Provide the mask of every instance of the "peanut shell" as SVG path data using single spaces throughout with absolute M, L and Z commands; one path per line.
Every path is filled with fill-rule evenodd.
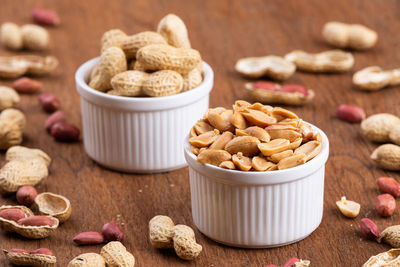
M 125 55 L 121 48 L 113 46 L 106 49 L 102 52 L 99 64 L 99 74 L 97 75 L 90 81 L 89 86 L 94 89 L 104 92 L 111 88 L 111 79 L 116 75 L 127 70 L 127 64 Z
M 157 28 L 157 32 L 161 34 L 165 39 L 169 45 L 179 48 L 192 48 L 188 36 L 188 32 L 185 24 L 179 17 L 174 14 L 169 14 L 160 20 Z
M 400 248 L 400 225 L 396 225 L 388 227 L 380 233 L 377 239 L 377 240 L 379 243 L 383 242 L 388 244 L 394 248 Z
M 200 254 L 202 250 L 202 246 L 196 243 L 194 231 L 189 226 L 183 225 L 175 225 L 173 231 L 174 229 L 173 243 L 175 252 L 181 259 L 188 260 L 192 260 L 196 258 Z
M 38 76 L 47 74 L 54 70 L 58 65 L 58 61 L 55 57 L 51 56 L 41 57 L 43 56 L 29 55 L 23 55 L 21 56 L 13 56 L 9 57 L 5 56 L 0 56 L 0 78 L 16 78 L 25 74 L 36 75 Z
M 375 114 L 369 117 L 362 121 L 361 126 L 362 133 L 370 140 L 374 142 L 389 142 L 390 138 L 389 136 L 391 131 L 395 126 L 400 124 L 400 118 L 394 115 L 386 113 L 381 113 L 379 114 Z
M 362 265 L 362 267 L 393 267 L 400 266 L 400 249 L 391 249 L 391 250 L 384 252 L 380 253 L 377 255 L 371 257 L 367 262 Z
M 51 160 L 51 159 L 46 153 L 39 149 L 33 149 L 21 146 L 13 146 L 7 150 L 5 157 L 6 157 L 6 161 L 14 161 L 12 160 L 24 161 L 34 159 L 40 159 L 44 161 L 47 167 L 49 167 Z
M 17 233 L 22 236 L 31 239 L 41 239 L 47 237 L 56 230 L 59 224 L 58 219 L 49 216 L 45 216 L 51 219 L 55 223 L 51 226 L 47 225 L 37 226 L 26 226 L 18 224 L 17 222 L 0 218 L 0 226 L 4 231 Z M 33 212 L 25 206 L 1 206 L 0 211 L 6 209 L 19 209 L 23 210 L 28 217 L 33 216 Z
M 110 242 L 102 248 L 100 253 L 101 255 L 104 259 L 106 263 L 107 267 L 133 267 L 135 264 L 135 259 L 133 255 L 127 251 L 125 247 L 118 241 L 113 241 L 111 242 Z
M 43 160 L 39 159 L 32 159 L 23 161 L 14 160 L 6 163 L 0 170 L 0 193 L 5 193 L 16 192 L 20 186 L 27 185 L 35 185 L 48 176 L 48 169 L 46 164 Z
M 400 145 L 400 125 L 395 125 L 397 126 L 394 126 L 390 132 L 389 137 L 391 141 L 392 142 L 398 145 Z
M 149 45 L 142 48 L 137 52 L 137 59 L 146 70 L 151 70 L 155 71 L 160 70 L 172 70 L 177 72 L 181 74 L 186 74 L 193 70 L 197 65 L 201 63 L 201 58 L 200 53 L 196 50 L 188 48 L 176 48 L 172 46 L 159 44 L 152 44 L 154 45 Z
M 157 215 L 150 220 L 149 225 L 149 235 L 150 241 L 153 246 L 157 248 L 171 248 L 173 247 L 172 238 L 174 233 L 173 232 L 174 223 L 170 217 L 161 215 Z
M 96 253 L 85 253 L 78 256 L 71 260 L 67 266 L 68 267 L 106 267 L 106 264 L 102 256 Z
M 301 50 L 295 50 L 285 56 L 285 59 L 290 61 L 294 63 L 299 70 L 311 72 L 344 72 L 349 70 L 353 67 L 354 63 L 354 58 L 352 54 L 341 50 L 331 50 L 319 53 L 312 54 Z
M 5 109 L 13 107 L 15 104 L 19 103 L 20 99 L 18 93 L 12 88 L 4 86 L 0 86 L 0 111 L 4 110 Z
M 182 91 L 185 92 L 194 88 L 198 86 L 202 83 L 203 79 L 202 72 L 197 68 L 194 69 L 188 73 L 183 75 L 183 87 Z
M 35 199 L 35 204 L 37 205 L 38 209 L 41 214 L 48 215 L 54 217 L 58 219 L 60 223 L 62 223 L 69 219 L 72 211 L 70 201 L 66 197 L 48 192 L 46 192 L 37 195 Z
M 21 27 L 21 31 L 23 42 L 24 47 L 31 50 L 44 50 L 48 48 L 49 42 L 49 35 L 46 29 L 40 26 L 32 24 L 26 24 Z
M 264 57 L 255 57 L 243 58 L 237 61 L 235 66 L 235 70 L 245 77 L 252 78 L 258 78 L 265 75 L 273 79 L 280 80 L 285 80 L 292 76 L 296 69 L 296 66 L 291 62 L 281 57 L 275 56 L 266 56 Z
M 144 81 L 142 87 L 143 93 L 149 96 L 164 96 L 173 95 L 178 93 L 182 91 L 183 82 L 183 78 L 179 73 L 172 70 L 160 70 L 149 75 Z
M 101 39 L 101 52 L 103 52 L 110 47 L 114 47 L 113 46 L 121 48 L 124 41 L 127 36 L 124 32 L 119 29 L 113 29 L 104 33 Z
M 137 34 L 125 37 L 122 43 L 121 47 L 122 49 L 125 53 L 127 59 L 136 58 L 136 54 L 139 49 L 145 46 L 152 44 L 167 44 L 167 43 L 163 37 L 159 33 L 151 31 L 145 31 L 143 32 L 137 33 Z
M 21 31 L 20 27 L 17 24 L 9 22 L 6 22 L 1 25 L 0 32 L 0 42 L 6 47 L 13 50 L 18 50 L 22 48 L 23 47 L 23 43 Z
M 7 250 L 3 250 L 4 253 L 6 257 L 9 262 L 15 265 L 22 266 L 29 266 L 44 267 L 48 267 L 55 266 L 55 265 L 57 261 L 55 256 L 43 254 L 33 254 L 17 252 L 12 252 Z
M 385 87 L 395 83 L 394 81 L 392 82 L 393 78 L 393 74 L 396 74 L 392 71 L 386 71 L 382 70 L 379 66 L 371 66 L 360 70 L 354 73 L 352 80 L 354 85 L 356 85 L 359 89 L 367 91 L 374 91 L 379 90 Z
M 395 145 L 391 144 L 384 144 L 375 149 L 371 155 L 371 159 L 380 167 L 386 170 L 399 171 L 400 169 L 400 146 Z
M 150 75 L 144 72 L 135 70 L 127 71 L 115 75 L 111 80 L 111 85 L 112 87 L 118 95 L 127 96 L 138 96 L 142 94 L 142 87 L 145 81 L 148 77 Z

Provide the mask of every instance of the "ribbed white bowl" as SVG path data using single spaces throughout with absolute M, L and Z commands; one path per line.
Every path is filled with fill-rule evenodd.
M 311 125 L 321 133 L 323 141 L 322 149 L 319 155 L 305 164 L 293 168 L 268 172 L 247 172 L 223 169 L 212 165 L 197 162 L 196 157 L 190 150 L 187 137 L 185 143 L 185 157 L 189 165 L 189 170 L 193 220 L 200 231 L 212 239 L 231 246 L 246 247 L 274 247 L 289 244 L 303 239 L 313 232 L 320 224 L 323 212 L 324 178 L 325 166 L 329 153 L 329 142 L 325 134 L 317 128 Z
M 201 118 L 208 108 L 209 102 L 209 94 L 213 86 L 213 72 L 209 65 L 203 61 L 204 79 L 201 85 L 189 91 L 175 95 L 163 97 L 123 97 L 106 94 L 92 89 L 86 84 L 92 68 L 98 63 L 99 58 L 95 58 L 83 64 L 77 71 L 75 75 L 77 90 L 81 97 L 81 101 L 84 147 L 89 156 L 98 163 L 112 169 L 128 172 L 152 173 L 168 171 L 186 166 L 186 162 L 182 152 L 184 139 L 197 120 Z

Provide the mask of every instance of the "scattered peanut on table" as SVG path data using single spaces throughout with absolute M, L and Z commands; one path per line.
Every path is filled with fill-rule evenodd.
M 253 83 L 246 83 L 245 86 L 247 93 L 252 100 L 258 102 L 265 104 L 275 104 L 298 105 L 303 105 L 310 102 L 314 97 L 315 94 L 313 90 L 307 89 L 303 86 L 296 84 L 289 84 L 281 85 L 276 83 L 264 81 L 258 81 Z
M 49 35 L 46 29 L 40 26 L 31 24 L 27 24 L 20 27 L 12 22 L 7 22 L 2 24 L 0 30 L 0 42 L 7 48 L 15 50 L 18 50 L 23 48 L 31 50 L 44 50 L 48 48 L 49 42 Z
M 363 25 L 357 24 L 350 24 L 339 22 L 332 21 L 325 24 L 323 28 L 322 34 L 325 40 L 330 44 L 336 47 L 341 48 L 349 48 L 353 49 L 362 50 L 368 49 L 372 47 L 376 44 L 378 37 L 377 33 Z
M 343 196 L 340 201 L 337 201 L 336 204 L 342 214 L 347 217 L 352 218 L 353 218 L 357 217 L 360 211 L 360 204 L 353 201 L 347 200 L 346 197 Z
M 352 54 L 341 50 L 331 50 L 323 52 L 317 53 L 310 53 L 300 50 L 296 50 L 289 53 L 285 56 L 285 59 L 295 64 L 297 68 L 302 71 L 313 72 L 330 72 L 334 73 L 341 72 L 345 72 L 349 70 L 353 67 L 354 63 L 354 58 Z
M 356 72 L 353 76 L 353 84 L 357 87 L 362 90 L 369 91 L 376 91 L 388 86 L 395 86 L 400 84 L 400 68 L 389 70 L 383 70 L 377 66 L 370 66 Z

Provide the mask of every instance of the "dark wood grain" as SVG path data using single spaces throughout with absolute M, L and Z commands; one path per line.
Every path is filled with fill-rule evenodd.
M 99 230 L 105 222 L 119 219 L 127 236 L 124 243 L 135 256 L 138 266 L 262 266 L 269 263 L 282 265 L 289 257 L 309 258 L 314 266 L 360 266 L 372 255 L 387 250 L 387 246 L 364 240 L 359 231 L 359 219 L 366 216 L 376 221 L 381 228 L 400 222 L 398 210 L 391 218 L 381 219 L 374 210 L 376 194 L 375 179 L 383 174 L 399 178 L 398 174 L 377 169 L 368 157 L 376 146 L 361 136 L 359 126 L 339 121 L 334 115 L 336 106 L 343 103 L 361 105 L 369 115 L 383 111 L 400 115 L 399 101 L 400 91 L 395 87 L 372 93 L 360 92 L 351 85 L 352 73 L 366 66 L 377 65 L 387 68 L 399 67 L 400 63 L 400 2 L 393 0 L 377 1 L 321 0 L 247 1 L 211 0 L 207 1 L 165 0 L 117 1 L 97 0 L 49 1 L 1 0 L 0 22 L 10 21 L 21 24 L 30 22 L 30 10 L 38 5 L 59 11 L 62 23 L 58 28 L 49 28 L 53 42 L 48 53 L 58 57 L 61 64 L 55 74 L 41 79 L 44 83 L 44 90 L 57 94 L 62 101 L 62 107 L 72 122 L 80 125 L 79 97 L 75 89 L 74 72 L 80 64 L 99 54 L 99 41 L 103 32 L 112 28 L 120 28 L 130 34 L 155 28 L 160 18 L 170 12 L 178 14 L 188 25 L 192 44 L 215 70 L 215 85 L 210 98 L 211 106 L 229 107 L 236 99 L 246 99 L 243 87 L 245 80 L 235 73 L 233 67 L 237 59 L 248 56 L 283 55 L 295 48 L 315 52 L 331 48 L 322 41 L 321 30 L 324 23 L 331 20 L 366 24 L 379 32 L 379 42 L 372 50 L 354 53 L 356 64 L 351 72 L 337 75 L 296 73 L 288 82 L 301 83 L 315 90 L 316 96 L 312 104 L 292 109 L 306 120 L 318 126 L 326 132 L 330 140 L 331 150 L 326 170 L 324 216 L 320 227 L 309 237 L 298 243 L 276 249 L 240 249 L 227 247 L 214 242 L 195 230 L 197 238 L 204 249 L 199 258 L 192 262 L 181 261 L 170 251 L 159 251 L 151 247 L 147 237 L 149 219 L 158 214 L 170 215 L 175 222 L 187 224 L 195 228 L 191 217 L 190 196 L 187 168 L 157 175 L 137 175 L 114 172 L 100 167 L 87 156 L 81 143 L 71 144 L 57 143 L 46 133 L 43 124 L 47 115 L 40 110 L 35 96 L 23 96 L 19 106 L 27 115 L 28 122 L 26 135 L 23 145 L 42 149 L 52 156 L 51 175 L 37 187 L 40 192 L 48 191 L 65 195 L 71 200 L 73 211 L 71 219 L 65 223 L 49 238 L 37 241 L 29 241 L 10 234 L 0 233 L 1 248 L 19 247 L 29 249 L 49 246 L 58 257 L 59 266 L 65 266 L 76 255 L 86 252 L 99 252 L 101 246 L 79 247 L 73 245 L 72 238 L 78 231 Z M 355 219 L 346 219 L 336 210 L 335 202 L 343 195 L 362 204 L 361 214 Z M 0 204 L 15 204 L 15 197 L 0 197 Z M 8 266 L 5 258 L 1 255 L 0 266 Z M 0 55 L 10 55 L 8 51 L 1 49 Z M 2 81 L 3 85 L 13 81 Z

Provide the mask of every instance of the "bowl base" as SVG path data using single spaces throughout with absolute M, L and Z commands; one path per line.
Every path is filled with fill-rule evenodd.
M 270 245 L 251 245 L 237 244 L 221 241 L 208 236 L 207 235 L 203 233 L 205 235 L 212 240 L 218 243 L 220 243 L 227 246 L 241 248 L 257 249 L 267 248 L 271 248 L 280 247 L 295 243 L 300 241 L 308 237 L 311 233 L 292 241 Z
M 167 172 L 177 170 L 182 168 L 187 167 L 187 163 L 175 166 L 169 168 L 157 169 L 145 169 L 139 170 L 135 169 L 123 168 L 117 167 L 103 163 L 100 162 L 93 159 L 91 160 L 93 160 L 99 165 L 104 168 L 114 171 L 116 171 L 126 173 L 130 173 L 135 174 L 133 173 L 142 174 L 151 174 Z

